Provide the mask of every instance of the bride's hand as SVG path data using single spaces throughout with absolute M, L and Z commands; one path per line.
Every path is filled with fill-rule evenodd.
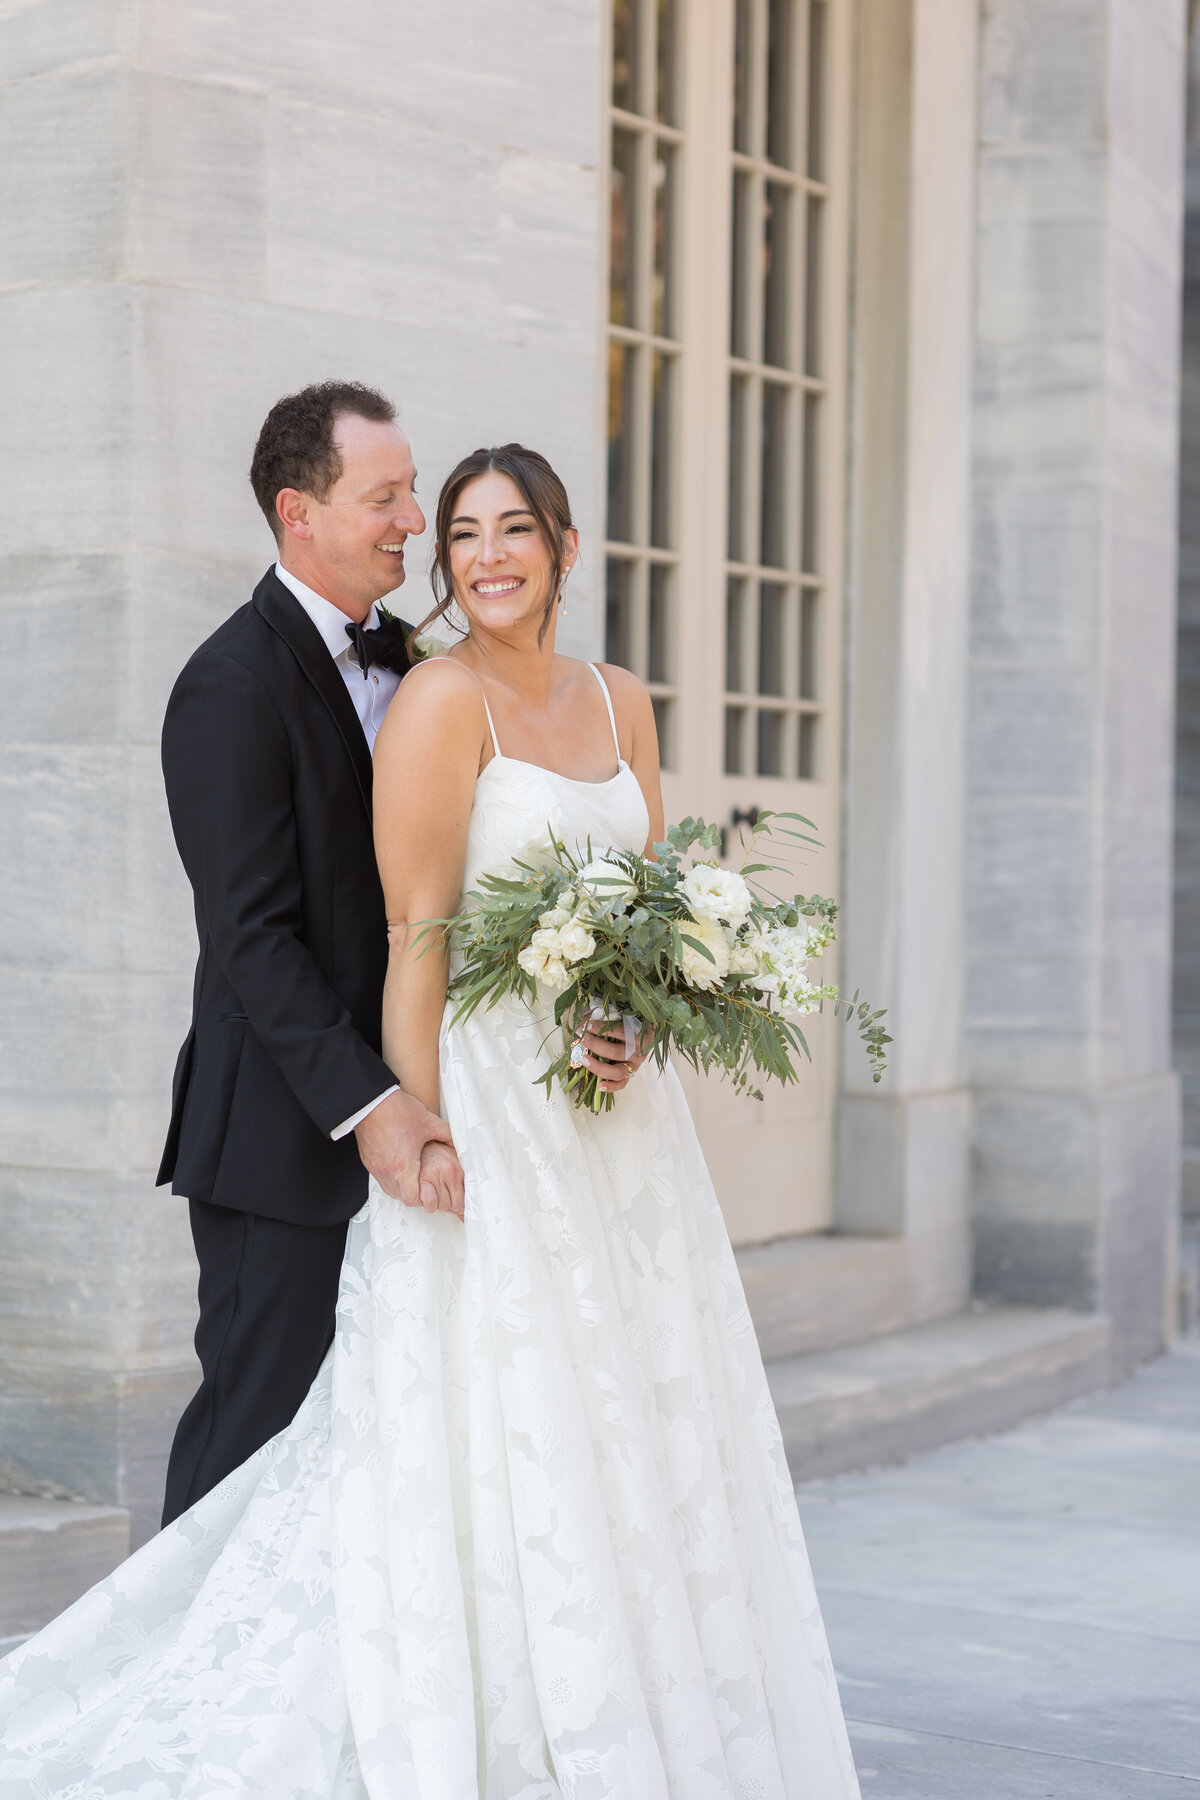
M 425 1145 L 421 1155 L 419 1188 L 421 1205 L 429 1212 L 446 1210 L 462 1221 L 464 1215 L 464 1173 L 453 1147 L 437 1141 L 430 1141 Z
M 625 1057 L 625 1032 L 622 1023 L 597 1021 L 584 1032 L 581 1041 L 584 1052 L 584 1066 L 596 1074 L 600 1091 L 616 1093 L 622 1090 L 647 1059 L 653 1039 L 649 1031 L 643 1033 L 632 1056 Z

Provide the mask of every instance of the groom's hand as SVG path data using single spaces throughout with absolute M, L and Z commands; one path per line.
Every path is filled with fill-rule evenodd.
M 435 1142 L 448 1146 L 453 1154 L 453 1141 L 449 1126 L 412 1096 L 399 1090 L 383 1100 L 354 1127 L 361 1161 L 385 1192 L 408 1206 L 423 1205 L 420 1189 L 422 1153 L 426 1145 Z

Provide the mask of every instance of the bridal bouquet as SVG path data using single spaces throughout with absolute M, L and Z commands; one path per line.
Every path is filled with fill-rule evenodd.
M 811 1054 L 796 1019 L 831 1002 L 835 1015 L 857 1023 L 876 1082 L 885 1068 L 884 1046 L 891 1041 L 865 1001 L 840 999 L 837 986 L 811 982 L 807 967 L 835 938 L 836 902 L 816 895 L 778 900 L 763 895 L 753 877 L 783 873 L 779 863 L 751 859 L 773 832 L 812 844 L 794 825 L 810 823 L 797 814 L 760 812 L 740 873 L 687 853 L 717 851 L 719 830 L 690 818 L 670 828 L 654 849 L 657 860 L 624 851 L 578 856 L 554 838 L 515 864 L 513 875 L 485 874 L 456 919 L 439 922 L 462 958 L 449 986 L 457 1021 L 513 992 L 532 1004 L 540 986 L 556 993 L 555 1021 L 564 1028 L 563 1047 L 540 1078 L 548 1090 L 558 1081 L 581 1107 L 610 1110 L 613 1100 L 571 1053 L 580 1034 L 594 1019 L 624 1020 L 630 1054 L 637 1035 L 650 1033 L 651 1053 L 662 1067 L 672 1051 L 698 1069 L 722 1068 L 738 1089 L 762 1099 L 751 1072 L 785 1082 L 798 1078 L 793 1053 Z

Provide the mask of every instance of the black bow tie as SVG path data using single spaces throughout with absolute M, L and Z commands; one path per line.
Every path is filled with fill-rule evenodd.
M 400 674 L 405 673 L 410 665 L 405 641 L 408 628 L 400 619 L 386 619 L 379 627 L 366 629 L 357 623 L 348 623 L 345 628 L 347 636 L 352 640 L 355 655 L 365 680 L 371 665 L 377 663 Z

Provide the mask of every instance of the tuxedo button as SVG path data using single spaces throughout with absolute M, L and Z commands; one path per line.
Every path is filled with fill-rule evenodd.
M 372 678 L 373 683 L 377 686 L 379 685 L 379 679 L 378 675 L 373 675 Z

